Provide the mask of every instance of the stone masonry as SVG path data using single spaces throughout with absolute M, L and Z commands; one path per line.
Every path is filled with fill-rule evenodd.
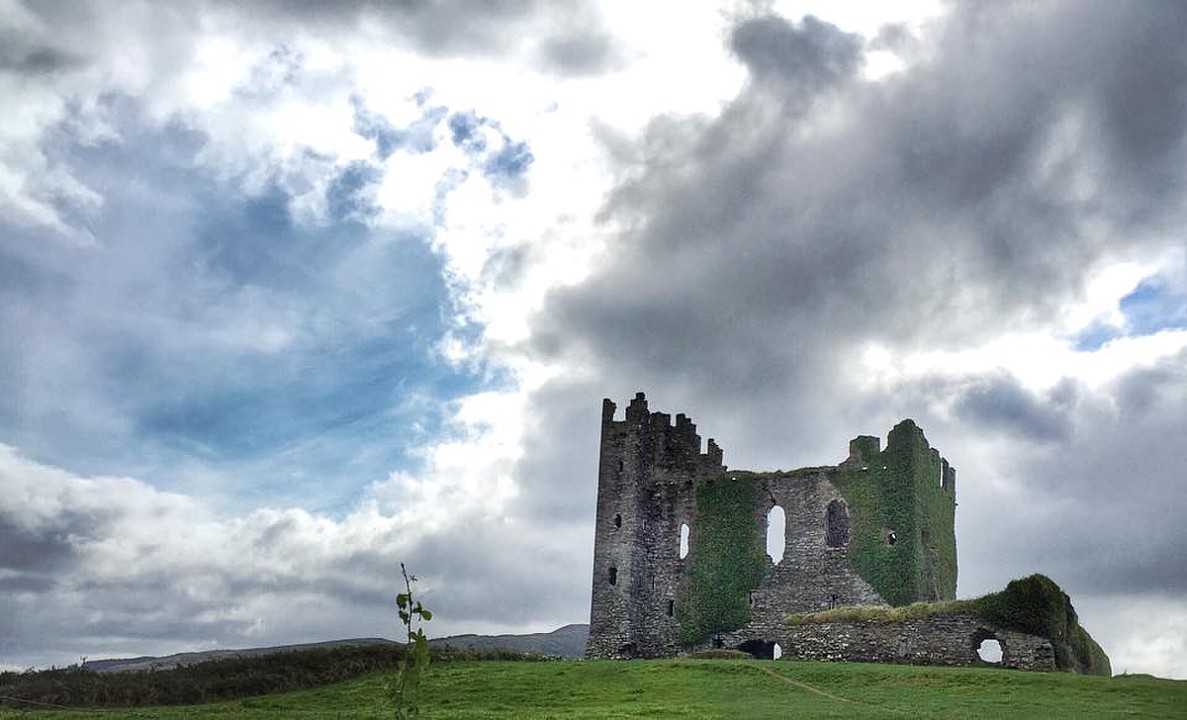
M 971 666 L 983 664 L 977 651 L 984 640 L 998 640 L 1002 651 L 1000 665 L 1008 668 L 1051 671 L 1056 669 L 1055 652 L 1049 639 L 994 626 L 975 612 L 959 612 L 897 622 L 854 621 L 850 622 L 816 623 L 782 627 L 772 638 L 779 644 L 785 658 L 804 660 L 901 663 L 910 664 Z

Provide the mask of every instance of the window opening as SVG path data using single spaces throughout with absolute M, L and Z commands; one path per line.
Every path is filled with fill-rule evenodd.
M 686 523 L 681 523 L 679 531 L 679 541 L 678 550 L 680 559 L 684 559 L 689 554 L 690 540 L 690 526 Z
M 617 567 L 610 567 L 608 577 L 610 586 L 616 585 L 617 579 Z
M 748 591 L 748 602 L 750 606 L 754 605 L 756 601 L 756 595 L 755 591 Z
M 833 499 L 827 507 L 826 516 L 826 544 L 830 547 L 842 547 L 846 545 L 850 536 L 850 526 L 849 517 L 846 505 L 838 499 Z
M 896 544 L 897 540 L 897 536 L 895 532 L 892 531 L 887 533 L 886 538 L 887 544 L 892 546 Z
M 779 643 L 775 643 L 773 647 L 772 659 L 777 660 L 781 658 L 783 654 L 783 649 Z
M 1003 653 L 1000 641 L 995 638 L 987 638 L 982 640 L 977 650 L 979 658 L 984 662 L 996 664 L 1000 663 L 1002 660 Z
M 674 601 L 670 599 L 667 602 L 666 616 L 672 617 L 674 613 Z
M 786 543 L 786 514 L 782 507 L 776 505 L 767 513 L 766 551 L 775 565 L 779 564 L 784 559 Z
M 614 524 L 616 529 L 621 528 L 622 524 L 622 518 L 621 514 L 616 514 L 614 518 Z

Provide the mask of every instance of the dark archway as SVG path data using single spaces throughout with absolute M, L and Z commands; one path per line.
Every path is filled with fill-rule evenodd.
M 745 652 L 757 659 L 763 659 L 770 660 L 775 659 L 775 651 L 776 643 L 758 639 L 754 639 L 743 642 L 738 646 L 738 650 Z

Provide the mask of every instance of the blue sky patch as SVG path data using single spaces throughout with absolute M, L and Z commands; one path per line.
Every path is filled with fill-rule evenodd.
M 469 153 L 482 153 L 486 148 L 486 139 L 480 130 L 490 122 L 476 115 L 473 111 L 452 113 L 449 117 L 448 124 L 453 144 Z
M 1120 309 L 1125 317 L 1129 334 L 1141 336 L 1153 334 L 1163 330 L 1187 328 L 1187 288 L 1174 288 L 1164 276 L 1154 276 L 1145 280 L 1132 292 L 1120 300 Z
M 1075 350 L 1081 352 L 1092 352 L 1099 349 L 1109 342 L 1124 335 L 1121 329 L 1113 325 L 1096 321 L 1080 331 L 1071 338 Z
M 365 161 L 355 161 L 348 164 L 331 182 L 326 191 L 327 211 L 331 219 L 341 222 L 348 221 L 366 222 L 378 215 L 380 211 L 373 194 L 370 190 L 383 184 L 383 169 Z
M 0 346 L 0 377 L 15 378 L 20 395 L 0 417 L 0 435 L 38 459 L 82 472 L 138 476 L 164 487 L 182 489 L 195 464 L 228 480 L 224 491 L 246 503 L 297 504 L 330 512 L 349 509 L 365 486 L 398 469 L 414 470 L 419 460 L 408 451 L 441 430 L 450 401 L 497 383 L 478 369 L 455 368 L 440 360 L 433 348 L 451 326 L 452 311 L 441 259 L 431 250 L 428 236 L 372 229 L 360 223 L 376 212 L 370 190 L 383 179 L 381 168 L 362 160 L 338 169 L 327 188 L 328 219 L 314 225 L 296 224 L 289 209 L 292 199 L 276 180 L 255 196 L 220 181 L 193 162 L 203 138 L 181 127 L 147 128 L 132 105 L 112 111 L 124 137 L 137 137 L 136 143 L 58 146 L 54 151 L 86 185 L 101 190 L 105 203 L 87 222 L 97 242 L 86 249 L 28 232 L 0 243 L 0 257 L 20 258 L 23 287 L 0 286 L 0 325 L 6 337 L 21 337 L 23 343 Z M 55 363 L 30 364 L 29 357 L 55 357 Z M 317 159 L 309 170 L 323 172 L 332 167 Z

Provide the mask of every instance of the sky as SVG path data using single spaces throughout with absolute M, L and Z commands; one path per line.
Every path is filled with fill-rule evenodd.
M 0 0 L 0 473 L 0 668 L 22 669 L 104 658 L 398 634 L 394 601 L 405 562 L 433 619 L 429 635 L 541 631 L 588 620 L 601 401 L 646 392 L 653 410 L 686 413 L 723 447 L 728 466 L 756 470 L 837 464 L 855 435 L 880 435 L 910 416 L 958 470 L 959 597 L 974 597 L 1038 571 L 1060 583 L 1118 671 L 1187 679 L 1187 44 L 1187 4 L 1082 2 L 738 3 L 409 0 L 401 2 Z

